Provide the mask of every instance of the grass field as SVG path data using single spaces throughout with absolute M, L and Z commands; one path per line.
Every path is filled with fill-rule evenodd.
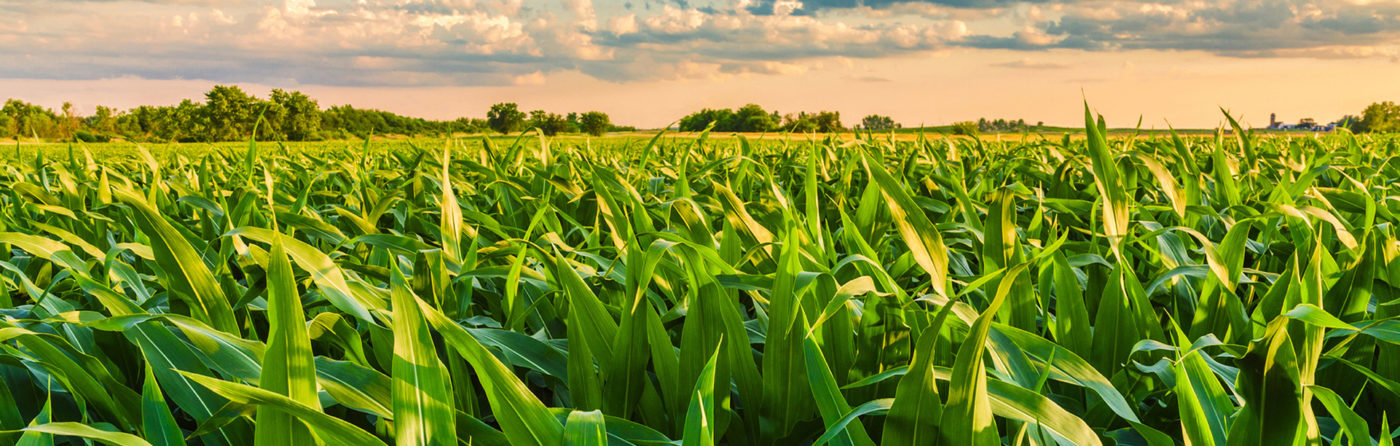
M 0 444 L 229 445 L 259 444 L 690 445 L 726 444 L 951 445 L 1393 444 L 1393 415 L 1400 414 L 1400 164 L 1391 136 L 1230 134 L 1178 138 L 1162 133 L 1111 136 L 1087 114 L 1083 137 L 1018 140 L 839 136 L 830 139 L 628 135 L 602 138 L 407 139 L 297 144 L 137 145 L 19 145 L 1 150 L 0 283 Z

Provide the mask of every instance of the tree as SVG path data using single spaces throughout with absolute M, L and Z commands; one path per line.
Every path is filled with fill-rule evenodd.
M 257 100 L 243 91 L 237 86 L 229 86 L 217 85 L 206 94 L 206 102 L 203 108 L 204 116 L 208 124 L 208 133 L 199 135 L 210 141 L 231 141 L 249 138 L 257 117 L 257 112 L 255 108 Z
M 1366 130 L 1363 124 L 1363 119 L 1358 116 L 1348 114 L 1335 121 L 1337 128 L 1344 128 L 1354 133 L 1358 133 L 1365 132 Z
M 279 106 L 284 113 L 281 119 L 281 130 L 287 140 L 300 141 L 319 139 L 321 124 L 321 115 L 318 103 L 299 91 L 288 92 L 278 89 L 274 89 L 271 94 L 271 101 Z
M 999 118 L 993 120 L 989 120 L 985 118 L 980 118 L 975 124 L 980 132 L 1017 132 L 1029 130 L 1029 128 L 1024 119 L 1011 120 Z
M 786 115 L 784 119 L 783 130 L 794 133 L 808 133 L 817 131 L 817 124 L 813 116 L 800 111 L 797 115 L 791 114 Z
M 951 127 L 953 135 L 963 135 L 974 136 L 980 133 L 980 128 L 979 122 L 967 121 L 960 122 L 955 122 Z M 984 118 L 981 122 L 985 122 Z
M 1362 114 L 1362 125 L 1367 132 L 1391 133 L 1400 131 L 1400 106 L 1390 101 L 1374 103 L 1367 107 Z
M 58 137 L 59 129 L 57 116 L 52 110 L 10 98 L 0 109 L 0 113 L 8 116 L 10 124 L 9 134 L 17 139 L 23 137 Z
M 579 116 L 579 127 L 582 132 L 595 136 L 602 136 L 611 126 L 610 120 L 608 115 L 602 112 L 596 111 L 589 111 Z
M 730 117 L 731 121 L 723 130 L 717 125 L 716 130 L 743 132 L 767 132 L 778 128 L 778 121 L 776 117 L 776 112 L 769 113 L 760 106 L 756 104 L 747 104 L 735 112 Z
M 549 113 L 542 110 L 535 110 L 530 112 L 530 117 L 529 126 L 532 128 L 539 128 L 546 136 L 553 136 L 568 130 L 568 121 L 563 117 L 555 113 Z
M 212 139 L 210 133 L 210 122 L 207 114 L 202 106 L 186 98 L 178 105 L 169 111 L 167 133 L 164 139 L 182 142 L 190 142 Z
M 114 108 L 98 105 L 93 116 L 88 119 L 88 127 L 92 130 L 105 135 L 109 135 L 115 133 L 117 128 L 117 113 Z
M 74 110 L 72 103 L 65 101 L 62 106 L 62 119 L 60 129 L 63 139 L 71 141 L 80 127 L 80 121 Z
M 497 132 L 505 134 L 519 131 L 525 124 L 526 115 L 518 109 L 517 103 L 498 103 L 491 106 L 486 119 L 489 127 Z
M 678 126 L 681 131 L 699 132 L 713 124 L 712 131 L 723 132 L 764 132 L 776 130 L 782 128 L 782 119 L 777 111 L 766 111 L 760 106 L 756 104 L 747 104 L 736 111 L 728 109 L 704 109 L 686 116 L 679 121 Z
M 861 122 L 861 127 L 868 131 L 886 131 L 900 128 L 899 124 L 895 123 L 893 119 L 887 116 L 872 114 L 863 118 Z
M 582 132 L 582 125 L 580 113 L 574 112 L 569 112 L 565 117 L 568 133 L 577 133 Z
M 712 123 L 716 124 L 715 125 L 714 131 L 733 131 L 724 129 L 732 120 L 733 112 L 728 109 L 710 109 L 706 108 L 686 116 L 679 121 L 678 126 L 681 131 L 694 132 L 702 131 Z
M 845 130 L 840 119 L 840 113 L 836 111 L 820 111 L 815 115 L 814 119 L 817 133 L 833 133 Z
M 176 107 L 166 106 L 147 106 L 143 105 L 129 111 L 119 118 L 119 130 L 125 139 L 136 141 L 152 140 L 157 141 L 169 141 L 172 134 L 178 130 L 172 120 Z
M 485 119 L 463 117 L 453 121 L 448 132 L 473 133 L 484 133 L 491 130 Z

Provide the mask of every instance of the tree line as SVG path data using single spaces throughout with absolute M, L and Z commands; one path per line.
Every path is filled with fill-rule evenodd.
M 1400 132 L 1400 104 L 1390 101 L 1372 103 L 1364 109 L 1360 116 L 1350 115 L 1345 116 L 1337 121 L 1338 125 L 1346 128 L 1355 133 L 1367 132 L 1386 133 Z
M 1012 133 L 1034 131 L 1045 126 L 1043 121 L 1029 124 L 1023 119 L 1012 120 L 999 118 L 990 120 L 986 118 L 979 118 L 977 122 L 969 121 L 954 122 L 949 128 L 952 134 L 959 135 L 977 135 L 983 133 Z
M 765 132 L 826 133 L 839 132 L 848 130 L 841 122 L 840 112 L 834 111 L 801 112 L 782 114 L 775 110 L 770 111 L 757 104 L 748 104 L 738 109 L 714 109 L 706 108 L 682 117 L 677 124 L 679 131 L 696 132 L 703 131 L 713 125 L 712 131 L 723 132 L 749 132 L 758 133 Z M 902 127 L 887 116 L 877 115 L 869 115 L 862 119 L 858 127 L 863 130 L 880 131 L 896 129 Z
M 535 110 L 528 113 L 519 110 L 518 105 L 514 103 L 498 103 L 491 107 L 483 124 L 488 128 L 500 133 L 515 133 L 526 129 L 537 128 L 549 137 L 561 133 L 584 133 L 599 136 L 608 131 L 625 130 L 635 130 L 635 127 L 619 127 L 612 124 L 608 115 L 602 112 L 594 111 L 561 115 L 540 110 Z
M 370 135 L 442 135 L 462 133 L 514 133 L 536 128 L 548 135 L 563 133 L 584 133 L 599 135 L 609 131 L 635 130 L 612 124 L 607 114 L 596 111 L 561 115 L 540 110 L 521 112 L 515 103 L 502 103 L 491 106 L 486 119 L 465 117 L 453 120 L 433 120 L 404 116 L 385 111 L 342 105 L 321 109 L 317 101 L 300 92 L 274 89 L 266 99 L 246 93 L 240 87 L 219 85 L 205 93 L 203 103 L 188 99 L 171 106 L 139 106 L 125 111 L 99 105 L 91 116 L 79 116 L 71 103 L 64 103 L 61 109 L 55 110 L 15 99 L 8 99 L 0 109 L 0 138 L 101 142 L 117 139 L 141 142 L 209 142 L 246 140 L 250 135 L 259 140 L 309 141 L 360 138 Z

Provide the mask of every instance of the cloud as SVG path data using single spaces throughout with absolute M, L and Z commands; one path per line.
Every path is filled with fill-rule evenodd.
M 511 82 L 514 85 L 543 85 L 546 81 L 545 75 L 537 70 L 536 72 L 512 77 Z
M 747 8 L 755 14 L 781 14 L 785 13 L 806 15 L 818 13 L 825 10 L 852 9 L 868 8 L 878 10 L 896 8 L 925 6 L 970 9 L 992 9 L 1013 7 L 1028 3 L 1048 3 L 1052 0 L 805 0 L 801 1 L 785 0 L 758 0 L 750 3 Z
M 218 10 L 196 1 L 107 2 L 97 1 L 59 1 L 52 7 L 38 9 L 24 2 L 0 0 L 0 12 L 17 18 L 0 27 L 0 56 L 26 63 L 0 65 L 0 77 L 77 78 L 137 76 L 161 79 L 207 78 L 215 81 L 286 82 L 338 85 L 511 85 L 522 75 L 576 70 L 612 82 L 726 75 L 803 73 L 816 59 L 831 57 L 873 58 L 938 49 L 967 32 L 965 22 L 930 19 L 886 23 L 878 20 L 829 19 L 796 15 L 754 15 L 744 7 L 647 2 L 623 9 L 586 0 L 556 0 L 555 4 L 519 1 L 429 0 L 286 0 L 273 4 L 254 2 L 220 3 Z M 788 0 L 787 9 L 800 8 L 803 2 Z
M 1057 64 L 1029 59 L 1029 55 L 1053 49 L 1105 52 L 1144 50 L 1200 51 L 1231 57 L 1371 58 L 1385 60 L 1400 58 L 1400 2 L 1376 0 L 1056 0 L 1017 1 L 1009 0 L 639 0 L 623 4 L 583 0 L 305 0 L 216 2 L 193 0 L 31 2 L 0 0 L 0 61 L 0 78 L 85 79 L 131 76 L 156 79 L 207 79 L 216 81 L 355 86 L 474 85 L 518 85 L 563 72 L 576 72 L 609 82 L 669 79 L 711 79 L 732 76 L 798 76 L 832 59 L 864 60 L 932 53 L 954 48 L 970 52 L 993 49 L 1028 53 L 1026 58 L 993 65 L 1001 68 L 1052 69 Z
M 993 64 L 991 66 L 1006 68 L 1028 69 L 1033 70 L 1054 70 L 1071 68 L 1069 64 L 1052 62 L 1036 61 L 1029 58 L 1023 58 L 1017 60 Z
M 1376 47 L 1392 46 L 1400 42 L 1400 3 L 1293 0 L 1228 0 L 1217 2 L 1195 2 L 1189 1 L 1154 3 L 1117 1 L 1066 4 L 1060 9 L 1058 18 L 1031 24 L 1030 29 L 1043 34 L 1048 40 L 1036 42 L 1021 35 L 1011 36 L 977 35 L 960 42 L 967 47 L 1024 50 L 1068 48 L 1098 51 L 1115 51 L 1145 49 L 1164 50 L 1194 50 L 1235 57 L 1306 56 L 1310 54 L 1353 54 L 1359 57 L 1378 51 Z M 1350 47 L 1347 51 L 1336 52 L 1337 47 Z
M 626 34 L 634 33 L 639 30 L 635 14 L 625 14 L 616 16 L 610 19 L 608 23 L 607 30 L 616 36 L 620 36 Z
M 886 83 L 891 82 L 894 80 L 885 77 L 877 76 L 858 76 L 854 77 L 849 77 L 846 79 L 853 81 L 867 83 Z

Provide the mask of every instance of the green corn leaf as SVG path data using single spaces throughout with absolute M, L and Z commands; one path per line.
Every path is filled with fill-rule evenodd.
M 1085 106 L 1085 122 L 1089 155 L 1097 189 L 1102 206 L 1103 229 L 1115 254 L 1122 257 L 1121 245 L 1128 231 L 1129 203 L 1117 164 L 1108 146 L 1103 127 L 1095 121 L 1086 101 Z
M 944 408 L 936 383 L 934 372 L 935 347 L 942 332 L 942 326 L 954 306 L 951 302 L 943 306 L 930 325 L 924 329 L 917 342 L 909 370 L 900 380 L 896 389 L 894 401 L 886 418 L 882 440 L 882 444 L 897 445 L 936 445 L 940 437 L 940 425 Z
M 316 409 L 283 396 L 254 387 L 195 374 L 181 373 L 191 380 L 233 402 L 270 407 L 288 414 L 299 420 L 311 429 L 313 434 L 323 443 L 337 444 L 385 445 L 378 438 L 347 422 L 325 414 Z
M 895 224 L 910 253 L 916 261 L 930 276 L 932 289 L 940 295 L 947 296 L 948 252 L 941 235 L 924 212 L 885 169 L 880 160 L 869 154 L 863 154 L 862 161 L 872 180 L 872 185 L 878 185 L 880 193 L 885 197 Z
M 560 443 L 563 433 L 563 427 L 558 420 L 549 414 L 546 408 L 508 368 L 492 355 L 467 331 L 419 298 L 418 305 L 426 319 L 445 341 L 468 361 L 476 372 L 493 412 L 503 431 L 512 444 L 552 446 Z
M 830 426 L 828 427 L 826 432 L 813 443 L 813 446 L 821 446 L 829 443 L 842 433 L 846 431 L 847 427 L 859 417 L 872 414 L 877 415 L 887 413 L 893 403 L 893 399 L 888 398 L 869 401 L 852 409 Z
M 182 433 L 166 403 L 154 374 L 150 367 L 146 367 L 142 398 L 142 414 L 144 438 L 156 446 L 176 446 L 185 444 Z
M 1341 397 L 1331 390 L 1321 386 L 1309 386 L 1312 393 L 1334 417 L 1340 423 L 1342 431 L 1348 439 L 1348 443 L 1354 445 L 1359 443 L 1363 445 L 1371 443 L 1371 431 L 1366 420 L 1356 413 Z M 1388 436 L 1388 431 L 1384 431 L 1383 435 Z M 1339 442 L 1339 439 L 1334 439 L 1334 443 Z
M 440 206 L 441 211 L 440 228 L 442 239 L 443 253 L 455 264 L 460 264 L 464 257 L 461 244 L 461 236 L 464 228 L 461 210 L 451 184 L 451 139 L 443 150 L 442 163 L 441 182 L 442 194 Z
M 834 427 L 851 408 L 837 386 L 835 379 L 815 339 L 808 335 L 804 340 L 804 350 L 806 361 L 806 368 L 814 397 L 820 413 L 828 428 Z M 871 445 L 875 444 L 860 423 L 848 424 L 845 431 L 838 431 L 837 436 L 829 441 L 838 445 Z
M 1231 424 L 1227 439 L 1229 446 L 1263 444 L 1292 444 L 1298 436 L 1295 428 L 1302 421 L 1301 394 L 1297 357 L 1285 324 L 1276 322 L 1269 325 L 1266 336 L 1252 343 L 1241 361 L 1239 378 L 1236 384 L 1242 404 L 1242 408 Z
M 1004 276 L 993 300 L 974 323 L 967 338 L 959 348 L 956 358 L 946 408 L 942 416 L 939 431 L 945 442 L 982 446 L 1001 443 L 992 414 L 991 403 L 987 393 L 987 378 L 983 357 L 987 347 L 987 339 L 994 315 L 1010 293 L 1014 285 L 1016 276 L 1029 265 L 1023 263 L 1009 269 Z
M 1388 418 L 1388 414 L 1382 414 L 1382 421 L 1379 439 L 1378 446 L 1393 446 L 1393 439 L 1392 432 L 1389 427 Z
M 320 405 L 317 393 L 315 364 L 300 297 L 292 276 L 291 266 L 283 248 L 282 235 L 278 234 L 274 240 L 269 254 L 268 285 L 268 302 L 269 338 L 263 359 L 259 383 L 261 389 L 286 396 L 292 400 L 317 410 Z M 256 419 L 255 445 L 304 444 L 311 441 L 311 434 L 307 427 L 287 413 L 268 407 L 259 407 Z
M 55 442 L 52 433 L 47 433 L 41 430 L 29 431 L 9 431 L 12 433 L 23 433 L 16 446 L 54 446 Z M 39 412 L 30 422 L 26 428 L 44 425 L 51 423 L 52 419 L 52 394 L 49 393 L 42 408 Z
M 55 422 L 28 426 L 20 430 L 24 432 L 32 432 L 60 436 L 78 437 L 96 441 L 100 443 L 112 446 L 151 446 L 148 442 L 134 435 L 118 432 L 104 431 L 84 424 L 72 422 Z
M 301 268 L 311 274 L 313 280 L 319 288 L 338 309 L 364 322 L 374 324 L 373 312 L 387 309 L 385 302 L 365 293 L 356 292 L 349 284 L 342 269 L 330 257 L 313 246 L 289 237 L 278 238 L 275 230 L 251 227 L 241 227 L 227 234 L 241 236 L 264 243 L 272 244 L 276 240 L 280 240 L 287 256 Z
M 393 316 L 392 408 L 394 417 L 395 436 L 399 445 L 453 445 L 457 443 L 453 403 L 446 366 L 439 360 L 430 331 L 416 302 L 417 298 L 409 288 L 395 263 L 391 263 L 391 289 Z
M 564 428 L 564 446 L 604 446 L 609 444 L 606 432 L 605 421 L 603 413 L 596 411 L 574 411 L 570 413 Z
M 142 197 L 130 191 L 117 191 L 116 197 L 133 209 L 132 219 L 150 239 L 155 258 L 163 271 L 166 283 L 180 297 L 189 301 L 192 316 L 222 331 L 235 334 L 240 333 L 229 302 L 214 276 L 195 249 L 166 218 Z
M 715 400 L 716 385 L 715 378 L 715 368 L 721 349 L 717 347 L 714 353 L 704 367 L 699 376 L 691 395 L 689 407 L 687 411 L 682 446 L 714 446 L 716 440 L 715 429 L 715 415 L 716 411 Z
M 769 306 L 769 317 L 762 367 L 765 415 L 771 419 L 774 438 L 784 436 L 802 419 L 806 416 L 812 405 L 804 367 L 804 356 L 802 344 L 805 332 L 802 300 L 808 296 L 796 286 L 796 282 L 800 273 L 799 252 L 795 230 L 786 234 L 778 262 L 778 270 L 772 289 L 773 299 Z

